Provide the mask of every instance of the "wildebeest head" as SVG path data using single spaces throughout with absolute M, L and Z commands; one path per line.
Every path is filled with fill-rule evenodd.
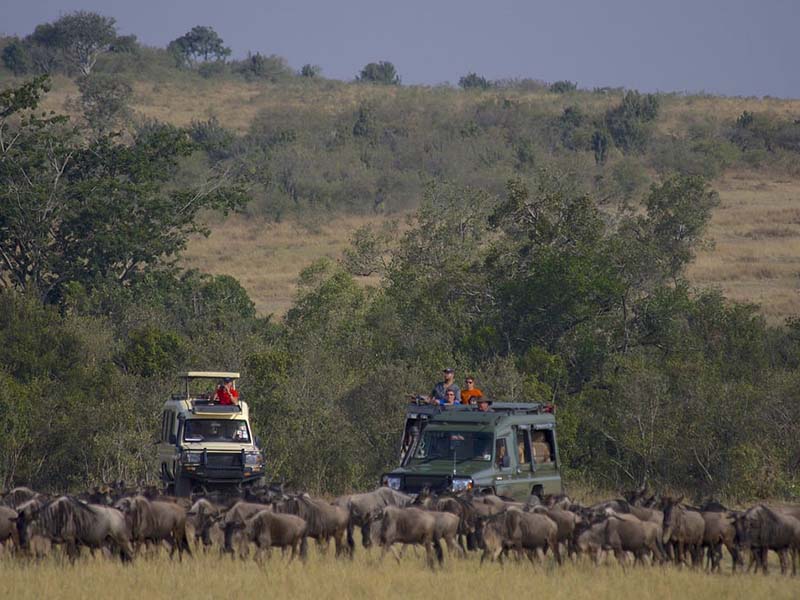
M 684 496 L 682 494 L 679 498 L 673 498 L 669 496 L 662 497 L 663 525 L 663 540 L 665 544 L 671 538 L 672 532 L 680 515 L 680 504 L 683 500 Z
M 20 548 L 24 550 L 28 549 L 30 537 L 30 530 L 33 523 L 38 517 L 43 506 L 43 502 L 37 499 L 32 499 L 23 503 L 17 507 L 17 517 L 10 519 L 15 522 Z

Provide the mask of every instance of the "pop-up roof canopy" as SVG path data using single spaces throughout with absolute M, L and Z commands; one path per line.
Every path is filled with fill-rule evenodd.
M 218 380 L 227 378 L 236 379 L 240 378 L 240 373 L 236 372 L 222 372 L 200 371 L 188 371 L 180 374 L 180 376 L 185 381 L 184 389 L 186 399 L 190 398 L 189 382 L 193 379 L 213 379 Z
M 203 378 L 220 379 L 229 378 L 236 379 L 240 378 L 240 373 L 236 372 L 222 372 L 200 371 L 188 371 L 180 375 L 181 378 L 191 379 L 196 378 Z

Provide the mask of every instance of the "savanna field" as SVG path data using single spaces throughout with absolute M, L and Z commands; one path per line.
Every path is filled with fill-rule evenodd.
M 695 507 L 712 499 L 738 508 L 800 501 L 800 100 L 579 88 L 574 83 L 519 79 L 427 86 L 400 85 L 400 80 L 327 80 L 313 64 L 296 71 L 277 55 L 214 61 L 138 45 L 103 52 L 90 75 L 80 76 L 62 49 L 46 56 L 33 40 L 0 37 L 0 231 L 0 493 L 21 485 L 52 494 L 88 493 L 112 482 L 141 491 L 167 478 L 154 447 L 165 401 L 185 370 L 236 371 L 270 481 L 323 499 L 372 489 L 395 467 L 409 394 L 427 393 L 446 365 L 455 367 L 458 385 L 469 375 L 490 399 L 553 404 L 564 491 L 592 502 L 644 484 Z M 610 552 L 597 567 L 585 556 L 557 567 L 553 558 L 480 563 L 480 550 L 460 559 L 445 549 L 444 566 L 430 569 L 421 548 L 407 547 L 401 562 L 358 544 L 353 559 L 337 559 L 310 541 L 307 561 L 290 561 L 277 549 L 261 564 L 192 545 L 193 556 L 171 561 L 164 547 L 129 564 L 85 551 L 73 565 L 58 550 L 39 560 L 13 554 L 10 529 L 0 551 L 0 598 L 492 598 L 583 599 L 800 598 L 799 577 L 781 576 L 776 553 L 769 553 L 770 574 L 734 573 L 726 550 L 720 574 L 686 566 L 621 567 Z M 800 552 L 800 530 L 781 548 Z M 50 56 L 49 78 L 33 79 Z M 591 518 L 610 519 L 601 507 Z
M 777 600 L 798 598 L 797 578 L 777 576 L 774 567 L 770 575 L 730 575 L 727 561 L 724 575 L 710 575 L 688 569 L 651 567 L 622 570 L 612 559 L 597 568 L 589 564 L 566 564 L 559 568 L 547 563 L 533 567 L 528 562 L 480 565 L 476 555 L 464 560 L 447 558 L 443 569 L 433 573 L 426 567 L 423 552 L 417 559 L 409 549 L 400 565 L 389 554 L 381 564 L 377 550 L 368 554 L 359 548 L 353 561 L 337 560 L 330 556 L 320 557 L 312 546 L 307 564 L 296 561 L 288 565 L 277 550 L 265 564 L 220 557 L 214 552 L 178 562 L 169 560 L 165 555 L 152 559 L 138 559 L 131 567 L 103 559 L 85 559 L 72 566 L 51 560 L 29 564 L 0 559 L 3 597 L 17 599 L 60 598 L 71 600 L 105 597 L 124 598 L 189 598 L 208 599 L 238 597 L 316 598 L 325 599 L 348 598 L 508 598 L 534 595 L 554 599 L 596 599 L 639 598 L 646 600 L 697 598 L 772 598 Z

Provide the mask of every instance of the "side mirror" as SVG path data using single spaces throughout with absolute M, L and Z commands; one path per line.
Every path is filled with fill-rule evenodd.
M 262 447 L 261 440 L 259 436 L 257 436 L 253 439 L 255 439 L 255 443 L 256 447 L 260 449 Z
M 174 433 L 170 433 L 169 435 L 169 439 L 168 440 L 170 444 L 176 444 L 177 442 L 177 437 Z

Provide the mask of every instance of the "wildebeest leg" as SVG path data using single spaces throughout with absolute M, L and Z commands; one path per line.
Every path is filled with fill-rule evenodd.
M 788 570 L 788 549 L 784 548 L 784 549 L 777 551 L 779 556 L 781 572 L 781 575 L 786 575 Z
M 361 526 L 362 542 L 363 548 L 370 548 L 372 543 L 371 538 L 371 522 L 367 521 Z
M 562 558 L 559 544 L 554 538 L 549 545 L 553 546 L 552 547 L 553 553 L 557 563 L 560 567 L 562 564 Z
M 434 548 L 434 550 L 439 566 L 443 566 L 444 560 L 444 555 L 440 540 L 434 539 L 432 543 Z
M 264 562 L 263 554 L 264 550 L 260 543 L 256 542 L 256 547 L 253 558 L 257 565 L 263 566 Z
M 618 547 L 613 549 L 616 558 L 619 564 L 623 570 L 626 570 L 627 562 L 627 553 L 622 550 L 622 549 Z

